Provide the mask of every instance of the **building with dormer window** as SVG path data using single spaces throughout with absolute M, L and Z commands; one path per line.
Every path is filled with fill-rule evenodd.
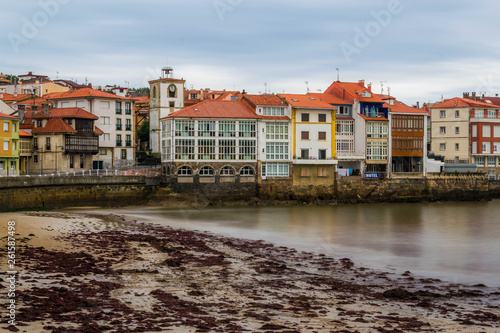
M 94 160 L 90 168 L 99 169 L 103 169 L 130 166 L 135 165 L 135 110 L 134 99 L 113 94 L 89 88 L 84 88 L 73 91 L 46 96 L 47 101 L 51 103 L 54 108 L 80 108 L 94 115 L 98 116 L 98 126 L 103 132 L 99 139 L 99 154 L 94 155 Z
M 325 94 L 332 94 L 350 103 L 353 111 L 355 138 L 355 152 L 364 152 L 365 156 L 365 161 L 360 163 L 360 168 L 364 174 L 368 173 L 372 176 L 379 177 L 387 177 L 389 158 L 389 128 L 388 109 L 384 105 L 384 101 L 371 91 L 371 86 L 365 87 L 364 80 L 360 80 L 358 83 L 337 81 L 332 83 L 325 92 Z
M 35 126 L 31 131 L 33 138 L 32 146 L 33 152 L 32 160 L 28 164 L 29 174 L 38 174 L 79 171 L 91 169 L 93 165 L 93 156 L 99 154 L 99 136 L 104 133 L 94 125 L 99 117 L 78 107 L 71 107 L 69 108 L 63 108 L 43 109 L 33 116 L 35 122 Z

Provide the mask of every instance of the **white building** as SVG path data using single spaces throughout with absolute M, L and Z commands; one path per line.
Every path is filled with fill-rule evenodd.
M 336 108 L 331 105 L 312 96 L 308 95 L 286 94 L 278 94 L 288 102 L 292 121 L 292 141 L 293 181 L 295 185 L 333 185 L 336 174 L 336 166 L 338 162 L 336 159 L 336 142 L 335 135 L 336 127 L 335 122 Z
M 290 111 L 287 104 L 282 99 L 275 95 L 250 95 L 244 94 L 242 100 L 250 105 L 254 111 L 260 118 L 258 122 L 257 136 L 258 140 L 258 160 L 261 179 L 280 177 L 290 177 L 292 151 L 291 149 L 292 137 Z
M 249 182 L 255 181 L 259 148 L 257 134 L 258 122 L 259 118 L 248 104 L 241 101 L 228 101 L 207 100 L 169 115 L 161 119 L 161 153 L 163 174 L 169 176 L 177 176 L 178 182 L 182 183 Z
M 53 108 L 59 108 L 78 107 L 100 117 L 96 124 L 103 133 L 99 139 L 99 154 L 94 156 L 93 168 L 110 168 L 135 165 L 135 149 L 134 100 L 129 98 L 123 97 L 89 88 L 85 88 L 68 92 L 50 95 L 47 99 L 53 102 Z
M 161 119 L 176 111 L 180 110 L 184 108 L 184 86 L 185 80 L 172 78 L 172 68 L 164 68 L 163 71 L 165 77 L 155 80 L 149 81 L 150 87 L 150 113 L 149 117 L 150 125 L 150 147 L 153 153 L 160 153 L 160 119 Z

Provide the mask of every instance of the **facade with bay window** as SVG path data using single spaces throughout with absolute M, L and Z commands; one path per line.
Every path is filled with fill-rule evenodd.
M 233 182 L 237 180 L 241 182 L 254 181 L 257 173 L 258 147 L 257 131 L 258 125 L 258 118 L 249 107 L 239 101 L 220 101 L 208 100 L 176 112 L 162 119 L 161 124 L 161 154 L 163 173 L 168 176 L 179 176 L 179 182 L 193 182 L 195 177 L 200 182 Z
M 259 116 L 257 133 L 258 141 L 258 160 L 260 175 L 260 179 L 277 178 L 288 178 L 291 174 L 291 145 L 292 135 L 290 117 L 290 111 L 287 104 L 279 96 L 270 94 L 258 95 L 245 94 L 241 100 L 245 102 L 253 109 L 255 114 Z
M 103 133 L 99 139 L 99 152 L 93 156 L 91 168 L 96 169 L 110 168 L 135 165 L 135 136 L 134 113 L 135 107 L 133 99 L 128 98 L 97 90 L 89 88 L 85 88 L 59 94 L 49 95 L 48 100 L 52 101 L 54 107 L 61 108 L 66 108 L 77 107 L 86 111 L 99 117 L 96 124 Z
M 478 109 L 471 110 L 471 151 L 474 161 L 477 165 L 478 171 L 486 173 L 491 178 L 498 178 L 500 174 L 500 118 L 499 109 Z

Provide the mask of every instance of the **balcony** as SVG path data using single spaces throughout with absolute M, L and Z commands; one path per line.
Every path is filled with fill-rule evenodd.
M 120 108 L 116 108 L 116 114 L 122 114 L 122 109 Z
M 131 109 L 126 109 L 125 112 L 126 115 L 131 115 Z
M 131 147 L 131 141 L 126 141 L 126 147 Z
M 127 125 L 125 129 L 125 130 L 129 131 L 133 129 L 132 128 L 131 125 Z
M 116 142 L 116 146 L 121 147 L 122 145 L 122 141 L 121 140 L 117 140 Z
M 122 130 L 122 125 L 121 124 L 117 124 L 116 126 L 116 130 Z
M 309 165 L 313 164 L 318 165 L 334 165 L 338 164 L 338 160 L 333 158 L 320 159 L 316 157 L 302 158 L 294 156 L 293 159 L 292 163 L 294 164 L 303 165 Z
M 97 154 L 99 150 L 99 137 L 96 135 L 67 135 L 65 138 L 65 145 L 64 150 L 68 153 L 82 153 Z

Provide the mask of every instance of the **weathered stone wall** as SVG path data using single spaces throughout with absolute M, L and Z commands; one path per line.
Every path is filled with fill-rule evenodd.
M 147 201 L 158 191 L 159 179 L 155 178 L 123 176 L 74 176 L 70 177 L 36 177 L 4 178 L 0 179 L 0 211 L 9 211 L 23 209 L 49 209 L 73 206 L 121 206 L 139 204 Z
M 482 200 L 491 198 L 488 180 L 483 176 L 453 177 L 446 176 L 429 179 L 389 179 L 385 180 L 375 179 L 352 179 L 346 178 L 339 180 L 332 186 L 292 186 L 291 181 L 269 180 L 261 185 L 259 189 L 259 199 L 295 200 L 304 203 L 325 201 L 339 203 L 404 202 L 416 202 L 458 200 Z
M 189 177 L 165 177 L 165 180 L 168 185 L 175 193 L 191 195 L 198 200 L 215 202 L 220 201 L 226 201 L 248 200 L 257 196 L 256 176 L 242 176 L 238 175 L 232 176 L 224 176 L 216 175 L 212 177 L 196 175 Z
M 238 175 L 231 177 L 220 176 L 206 177 L 195 175 L 191 177 L 175 177 L 155 178 L 140 176 L 108 176 L 1 178 L 0 183 L 0 211 L 7 211 L 25 209 L 48 209 L 75 206 L 116 206 L 137 205 L 149 202 L 167 202 L 171 200 L 182 200 L 193 203 L 222 203 L 235 201 L 264 204 L 269 203 L 275 204 L 284 201 L 300 204 L 307 203 L 327 204 L 332 203 L 416 202 L 455 200 L 482 200 L 500 196 L 500 181 L 490 182 L 484 176 L 476 175 L 445 175 L 424 179 L 373 179 L 345 178 L 337 181 L 332 185 L 316 186 L 312 185 L 294 186 L 291 178 L 270 178 L 257 184 L 254 177 L 245 177 Z M 164 183 L 160 187 L 160 179 Z

